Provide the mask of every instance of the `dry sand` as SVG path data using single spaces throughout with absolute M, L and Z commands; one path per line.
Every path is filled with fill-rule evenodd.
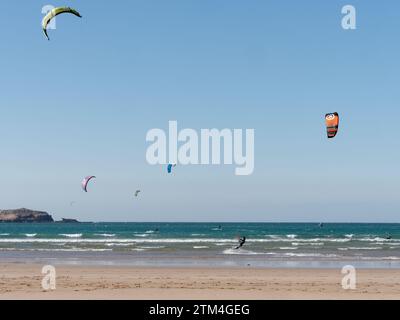
M 42 278 L 42 265 L 14 264 L 0 264 L 0 299 L 400 299 L 400 269 L 357 270 L 357 290 L 344 290 L 341 286 L 342 275 L 341 270 L 329 269 L 292 269 L 214 268 L 147 268 L 125 267 L 75 266 L 56 266 L 56 291 L 44 291 L 41 286 Z

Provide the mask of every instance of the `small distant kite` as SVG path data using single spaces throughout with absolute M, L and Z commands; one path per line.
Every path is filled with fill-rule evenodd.
M 47 32 L 47 28 L 49 24 L 53 18 L 60 14 L 69 13 L 81 18 L 83 18 L 82 17 L 78 11 L 69 7 L 57 7 L 59 8 L 55 8 L 49 11 L 42 21 L 42 28 L 45 35 L 48 40 L 50 40 L 50 39 Z
M 89 181 L 97 177 L 93 176 L 88 176 L 84 178 L 82 182 L 82 189 L 86 192 L 87 192 L 87 188 Z
M 142 190 L 136 190 L 135 195 L 134 193 L 135 197 L 139 197 L 138 196 L 141 191 Z
M 172 168 L 177 166 L 175 165 L 177 164 L 168 164 L 167 171 L 169 173 L 173 172 L 172 171 Z
M 339 125 L 339 114 L 336 112 L 332 113 L 330 113 L 325 115 L 325 119 L 327 131 L 327 134 L 328 138 L 334 138 L 336 135 L 338 131 Z

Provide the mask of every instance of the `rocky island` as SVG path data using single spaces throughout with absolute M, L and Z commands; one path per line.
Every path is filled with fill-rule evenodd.
M 0 210 L 0 222 L 17 223 L 27 222 L 32 223 L 49 223 L 54 222 L 53 217 L 46 212 L 30 210 L 25 208 L 20 209 L 6 210 Z
M 24 208 L 19 209 L 7 210 L 0 210 L 0 223 L 59 223 L 81 223 L 75 219 L 70 219 L 64 218 L 60 221 L 55 221 L 51 215 L 46 212 L 42 211 L 37 211 Z

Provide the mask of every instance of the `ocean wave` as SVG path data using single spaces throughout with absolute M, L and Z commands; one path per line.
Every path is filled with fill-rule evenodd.
M 81 238 L 82 234 L 60 234 L 66 238 L 61 239 L 57 238 L 37 238 L 33 239 L 23 238 L 0 238 L 0 243 L 10 243 L 14 242 L 18 243 L 29 242 L 42 242 L 40 243 L 63 242 L 100 243 L 109 243 L 113 242 L 118 243 L 123 243 L 127 242 L 136 243 L 212 243 L 216 245 L 221 245 L 236 244 L 238 240 L 234 239 L 202 238 L 147 238 L 147 236 L 134 235 L 140 238 L 127 238 L 121 239 L 119 238 L 115 239 L 107 238 L 101 239 Z M 317 238 L 313 239 L 296 239 L 296 243 L 300 244 L 301 243 L 307 244 L 318 243 L 322 241 L 329 242 L 346 242 L 350 239 L 326 239 Z M 292 243 L 294 240 L 285 239 L 288 241 L 280 241 L 269 239 L 250 239 L 245 242 L 248 243 L 265 243 L 288 242 Z
M 223 254 L 230 255 L 258 255 L 263 253 L 259 253 L 247 250 L 239 249 L 234 249 L 230 248 L 232 249 L 227 249 L 223 251 Z
M 292 245 L 295 246 L 300 246 L 298 245 L 303 246 L 322 246 L 325 244 L 322 242 L 310 242 L 308 243 L 292 242 Z
M 112 251 L 112 249 L 89 248 L 77 248 L 73 247 L 75 248 L 65 248 L 61 249 L 49 248 L 22 248 L 24 249 L 18 248 L 0 248 L 0 251 L 16 251 L 43 252 L 99 252 Z
M 396 256 L 377 257 L 370 257 L 366 256 L 364 257 L 359 257 L 360 260 L 376 260 L 380 261 L 391 260 L 400 260 L 400 257 Z
M 206 249 L 210 247 L 207 246 L 193 246 L 194 249 Z
M 269 242 L 273 243 L 280 242 L 293 242 L 306 245 L 307 244 L 314 243 L 335 242 L 348 242 L 352 240 L 348 238 L 320 238 L 322 237 L 314 238 L 297 238 L 293 237 L 289 238 L 275 237 L 277 238 L 261 239 L 247 239 L 246 243 L 247 242 Z
M 373 244 L 377 245 L 392 246 L 398 246 L 396 247 L 400 246 L 400 242 L 377 242 Z
M 135 237 L 147 237 L 150 235 L 147 233 L 144 233 L 140 234 L 134 234 Z
M 283 255 L 291 257 L 320 257 L 331 258 L 338 257 L 338 255 L 334 254 L 329 254 L 311 253 L 286 253 Z
M 348 238 L 353 238 L 354 234 L 346 234 L 345 237 Z
M 77 252 L 103 252 L 112 251 L 112 249 L 100 248 L 66 248 L 64 249 L 33 249 L 33 251 L 60 251 Z
M 122 247 L 132 246 L 136 244 L 132 243 L 105 243 L 106 246 L 113 247 L 113 246 Z
M 55 238 L 36 238 L 32 239 L 27 237 L 23 238 L 0 238 L 0 243 L 25 242 L 43 242 L 41 243 L 50 242 L 73 242 L 104 243 L 111 242 L 122 243 L 126 242 L 137 243 L 211 243 L 218 246 L 230 245 L 238 243 L 236 239 L 218 238 L 155 238 L 149 237 L 149 234 L 135 234 L 133 238 L 114 238 L 110 237 L 96 238 L 82 238 L 82 234 L 59 234 L 64 237 L 63 239 Z M 285 243 L 297 246 L 321 246 L 328 243 L 346 243 L 352 240 L 348 238 L 316 238 L 304 239 L 298 238 L 294 241 L 291 239 L 284 238 L 276 239 L 268 239 L 263 238 L 259 239 L 247 239 L 246 243 Z M 396 245 L 398 243 L 393 241 L 393 240 L 382 242 L 384 244 Z
M 115 234 L 99 233 L 101 234 L 93 234 L 97 236 L 108 237 L 115 237 Z
M 26 237 L 31 237 L 29 238 L 34 237 L 38 234 L 36 233 L 32 234 L 25 234 Z
M 82 237 L 82 236 L 81 232 L 80 234 L 58 234 L 61 236 L 69 238 L 78 238 Z
M 299 248 L 297 247 L 279 247 L 280 250 L 296 250 Z
M 0 236 L 8 236 L 11 234 L 7 233 L 1 233 Z
M 383 249 L 382 247 L 348 247 L 349 250 L 378 250 Z
M 292 239 L 297 238 L 297 235 L 295 234 L 289 234 L 287 235 L 286 236 L 286 237 Z
M 369 237 L 365 237 L 363 238 L 359 238 L 355 239 L 358 241 L 373 242 L 400 242 L 400 239 L 389 239 L 378 237 L 371 238 Z

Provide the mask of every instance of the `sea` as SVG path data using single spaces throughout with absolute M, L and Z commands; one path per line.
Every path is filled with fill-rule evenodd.
M 298 268 L 335 268 L 349 264 L 360 268 L 400 268 L 400 224 L 352 223 L 327 223 L 322 225 L 318 223 L 48 223 L 2 223 L 0 227 L 0 262 L 71 264 L 147 266 L 223 267 Z M 238 238 L 246 236 L 246 243 L 237 250 Z

